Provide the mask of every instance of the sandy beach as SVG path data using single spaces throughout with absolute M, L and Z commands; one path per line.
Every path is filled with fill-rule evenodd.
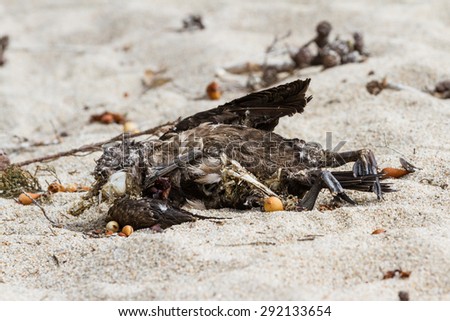
M 233 75 L 233 80 L 226 81 L 215 76 L 218 69 L 246 62 L 262 63 L 265 49 L 276 36 L 291 31 L 291 36 L 283 41 L 292 48 L 299 47 L 314 36 L 316 23 L 327 19 L 333 26 L 333 36 L 362 32 L 370 55 L 367 61 L 323 70 L 317 67 L 298 70 L 280 83 L 311 77 L 310 94 L 314 96 L 303 114 L 283 118 L 275 131 L 283 136 L 317 142 L 325 146 L 327 133 L 332 132 L 333 146 L 345 140 L 344 150 L 367 148 L 374 151 L 380 168 L 400 166 L 399 158 L 403 157 L 421 169 L 402 178 L 390 180 L 397 192 L 386 194 L 380 202 L 374 194 L 349 192 L 359 205 L 345 205 L 332 210 L 319 210 L 318 205 L 331 203 L 330 191 L 322 190 L 315 209 L 309 212 L 284 212 L 240 211 L 227 209 L 192 212 L 203 215 L 230 218 L 222 221 L 205 220 L 173 226 L 159 234 L 144 228 L 127 237 L 90 238 L 87 232 L 104 227 L 108 207 L 104 202 L 76 217 L 67 213 L 81 198 L 84 193 L 56 193 L 44 206 L 46 214 L 62 227 L 53 227 L 37 206 L 23 206 L 12 199 L 0 198 L 0 300 L 399 300 L 399 291 L 408 292 L 410 300 L 450 300 L 450 146 L 448 135 L 450 124 L 450 99 L 442 100 L 422 91 L 450 77 L 450 4 L 447 0 L 421 1 L 297 1 L 189 1 L 14 1 L 0 0 L 0 36 L 9 35 L 10 43 L 4 54 L 6 62 L 0 69 L 0 147 L 14 163 L 105 140 L 122 133 L 122 125 L 89 123 L 90 116 L 107 111 L 123 113 L 142 130 L 219 105 L 248 93 L 240 84 L 246 84 L 247 75 Z M 38 167 L 51 166 L 61 182 L 90 186 L 94 181 L 92 173 L 101 151 L 87 155 L 65 157 L 46 163 L 36 163 L 24 167 L 33 174 Z M 384 90 L 377 96 L 367 93 L 366 82 L 385 78 L 390 82 L 412 87 L 419 90 Z M 166 70 L 162 75 L 172 81 L 143 92 L 142 80 L 146 70 Z M 178 32 L 188 14 L 201 14 L 205 30 Z M 202 98 L 207 84 L 216 79 L 225 91 L 219 101 Z M 38 170 L 38 178 L 43 188 L 56 179 L 49 171 Z M 386 272 L 395 270 L 411 272 L 408 278 L 382 279 Z M 36 142 L 53 142 L 56 134 L 62 139 L 55 144 L 32 146 Z M 385 229 L 384 233 L 372 235 L 375 229 Z

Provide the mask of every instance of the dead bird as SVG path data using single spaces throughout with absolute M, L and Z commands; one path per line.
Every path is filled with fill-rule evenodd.
M 125 217 L 124 224 L 136 223 L 146 221 L 166 227 L 196 218 L 180 208 L 187 203 L 199 208 L 221 208 L 226 207 L 245 209 L 261 206 L 264 198 L 268 196 L 279 196 L 286 204 L 288 209 L 301 210 L 312 210 L 319 193 L 324 188 L 330 189 L 333 198 L 354 204 L 353 200 L 345 193 L 345 189 L 375 193 L 380 200 L 383 193 L 391 191 L 390 185 L 380 182 L 381 175 L 378 171 L 375 157 L 371 151 L 364 149 L 346 152 L 334 152 L 322 149 L 319 144 L 306 142 L 300 139 L 287 139 L 273 132 L 280 117 L 302 111 L 311 97 L 305 97 L 310 80 L 297 81 L 249 95 L 208 111 L 199 113 L 182 120 L 158 140 L 137 142 L 126 140 L 105 147 L 95 169 L 96 182 L 91 195 L 100 194 L 107 198 L 117 199 L 109 211 L 109 219 Z M 353 171 L 330 171 L 326 169 L 340 166 L 353 161 Z M 112 177 L 119 178 L 121 188 L 113 189 Z

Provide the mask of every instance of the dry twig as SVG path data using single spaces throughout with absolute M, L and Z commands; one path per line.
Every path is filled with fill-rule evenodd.
M 54 160 L 62 157 L 71 156 L 78 156 L 75 154 L 84 153 L 91 153 L 100 150 L 103 145 L 120 140 L 122 140 L 125 136 L 128 138 L 132 138 L 145 135 L 152 135 L 160 131 L 165 127 L 169 127 L 174 125 L 177 121 L 172 121 L 144 131 L 137 133 L 131 134 L 127 134 L 123 133 L 112 138 L 104 141 L 92 144 L 85 145 L 78 148 L 72 149 L 67 151 L 45 156 L 33 159 L 20 162 L 13 164 L 20 167 L 34 163 Z

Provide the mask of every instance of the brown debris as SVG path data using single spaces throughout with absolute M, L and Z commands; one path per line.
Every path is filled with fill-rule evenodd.
M 382 173 L 384 177 L 396 178 L 400 178 L 410 173 L 410 172 L 404 169 L 395 168 L 387 167 L 388 168 L 384 168 L 381 172 Z
M 217 100 L 221 98 L 222 93 L 219 84 L 215 81 L 212 82 L 207 85 L 206 89 L 206 93 L 210 100 Z
M 400 158 L 400 162 L 403 168 L 394 168 L 388 167 L 383 169 L 381 172 L 383 174 L 383 178 L 389 178 L 387 177 L 394 178 L 400 178 L 410 173 L 412 173 L 416 171 L 416 169 L 421 169 L 417 167 L 408 162 L 403 158 Z
M 374 231 L 370 234 L 375 235 L 381 234 L 386 232 L 386 230 L 381 228 L 379 229 L 374 230 Z
M 405 291 L 400 291 L 398 292 L 399 300 L 402 301 L 408 301 L 410 300 L 409 295 L 409 293 Z
M 203 19 L 201 15 L 195 14 L 190 14 L 189 16 L 185 18 L 182 22 L 183 26 L 180 32 L 185 31 L 190 31 L 201 30 L 205 29 L 205 26 L 202 20 Z
M 0 37 L 0 66 L 2 66 L 6 63 L 6 59 L 4 58 L 4 54 L 9 44 L 9 37 L 5 35 L 5 36 Z
M 330 204 L 319 204 L 318 206 L 318 210 L 322 212 L 325 211 L 330 211 L 340 207 L 337 203 L 332 203 Z
M 395 269 L 397 270 L 387 271 L 383 276 L 383 280 L 386 279 L 391 279 L 397 277 L 401 279 L 405 279 L 410 277 L 411 271 L 403 271 L 400 269 Z
M 385 78 L 384 77 L 381 81 L 373 80 L 367 83 L 366 86 L 367 91 L 372 95 L 377 95 L 383 90 L 386 88 L 387 88 L 387 79 Z
M 144 72 L 144 76 L 141 81 L 141 82 L 143 86 L 143 93 L 141 94 L 144 94 L 149 90 L 153 88 L 159 87 L 167 83 L 172 81 L 172 79 L 167 77 L 162 76 L 166 71 L 166 69 L 162 69 L 157 71 L 155 71 L 151 69 L 146 69 Z
M 253 91 L 273 85 L 281 80 L 290 76 L 297 70 L 313 66 L 323 66 L 323 69 L 331 68 L 343 64 L 364 62 L 369 55 L 365 50 L 363 34 L 359 32 L 355 32 L 347 39 L 341 39 L 337 36 L 335 40 L 330 40 L 330 36 L 332 29 L 331 24 L 327 21 L 322 21 L 316 27 L 316 36 L 298 49 L 293 51 L 287 48 L 287 44 L 283 47 L 279 46 L 280 42 L 292 35 L 290 31 L 281 36 L 275 36 L 271 44 L 266 48 L 264 60 L 262 64 L 248 63 L 240 64 L 226 68 L 225 71 L 230 73 L 237 74 L 248 73 L 247 88 Z M 274 55 L 287 54 L 290 56 L 290 61 L 276 64 L 267 62 L 270 55 Z
M 444 99 L 450 99 L 450 79 L 442 81 L 441 81 L 436 84 L 435 87 L 434 91 L 431 92 L 432 95 L 439 98 Z
M 105 124 L 109 124 L 113 123 L 120 124 L 124 124 L 126 121 L 126 117 L 124 114 L 114 113 L 107 111 L 104 112 L 100 114 L 98 114 L 92 115 L 90 119 L 90 123 L 97 122 Z
M 334 67 L 342 64 L 362 62 L 366 60 L 368 55 L 365 49 L 363 34 L 359 32 L 354 32 L 351 39 L 346 41 L 342 40 L 338 37 L 334 40 L 330 40 L 330 36 L 332 29 L 332 25 L 327 21 L 321 21 L 316 27 L 317 36 L 315 37 L 300 48 L 297 53 L 290 56 L 299 69 L 315 65 L 323 65 L 324 69 Z M 314 43 L 316 46 L 316 53 L 314 56 L 309 46 Z

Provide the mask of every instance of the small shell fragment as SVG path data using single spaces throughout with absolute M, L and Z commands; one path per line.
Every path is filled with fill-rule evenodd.
M 109 221 L 106 225 L 106 230 L 115 233 L 119 231 L 119 224 L 115 221 Z
M 266 198 L 264 201 L 264 210 L 267 212 L 280 211 L 284 210 L 283 204 L 282 203 L 280 199 L 274 196 L 273 196 Z

